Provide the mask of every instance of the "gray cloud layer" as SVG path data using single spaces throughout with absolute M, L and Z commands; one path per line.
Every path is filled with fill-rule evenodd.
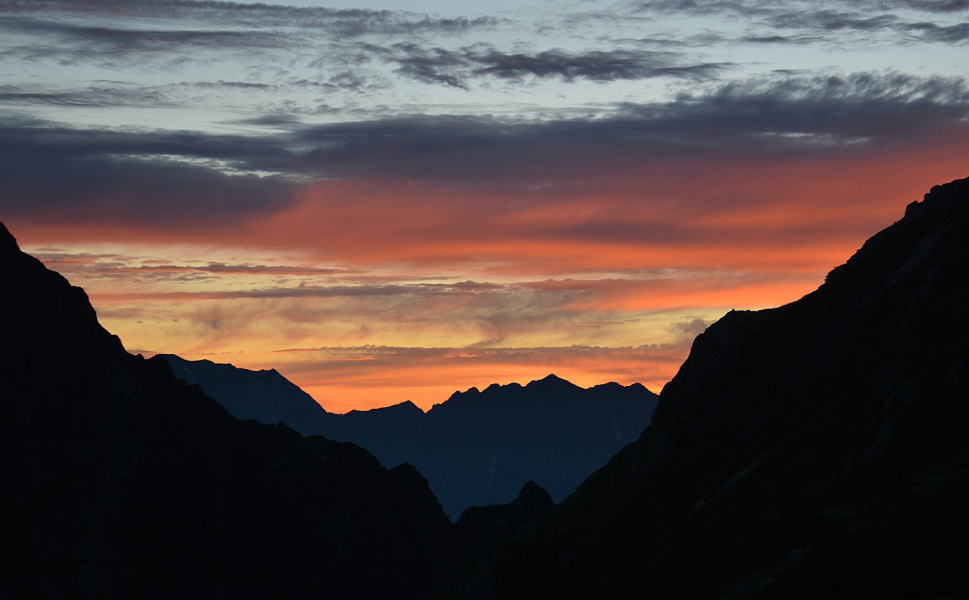
M 869 35 L 880 32 L 892 33 L 898 36 L 899 41 L 920 41 L 929 43 L 960 44 L 969 40 L 965 23 L 947 25 L 925 20 L 937 17 L 953 17 L 969 10 L 969 0 L 862 0 L 855 2 L 845 2 L 833 0 L 791 0 L 782 2 L 774 0 L 646 0 L 633 3 L 633 8 L 641 14 L 681 14 L 732 17 L 740 20 L 754 29 L 738 40 L 757 43 L 815 43 L 840 34 L 859 33 Z M 729 41 L 720 36 L 715 36 L 721 41 Z
M 16 15 L 74 15 L 116 18 L 137 18 L 176 19 L 218 23 L 224 25 L 244 25 L 262 27 L 284 26 L 327 30 L 330 35 L 345 37 L 368 35 L 414 35 L 422 33 L 457 34 L 473 28 L 495 26 L 500 20 L 491 17 L 469 18 L 443 18 L 402 11 L 359 9 L 336 9 L 321 7 L 300 7 L 255 3 L 251 4 L 208 0 L 35 0 L 28 2 L 16 0 L 0 0 L 0 12 Z
M 6 212 L 60 211 L 85 205 L 92 219 L 131 211 L 144 220 L 214 218 L 257 211 L 272 211 L 285 205 L 300 182 L 319 178 L 348 177 L 425 179 L 466 182 L 503 180 L 511 185 L 608 173 L 652 159 L 711 153 L 775 156 L 779 154 L 842 152 L 845 148 L 912 140 L 918 136 L 964 125 L 969 115 L 969 86 L 960 78 L 910 76 L 891 72 L 819 77 L 774 76 L 724 84 L 662 104 L 621 104 L 610 116 L 588 120 L 571 118 L 540 122 L 466 116 L 414 116 L 310 126 L 287 120 L 272 121 L 284 131 L 265 136 L 240 136 L 179 132 L 80 129 L 31 119 L 8 119 L 0 129 L 0 207 Z M 256 177 L 253 172 L 276 173 L 270 177 Z

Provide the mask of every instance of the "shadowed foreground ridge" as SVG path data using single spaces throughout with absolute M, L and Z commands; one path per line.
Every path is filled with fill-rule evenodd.
M 965 545 L 969 535 L 969 324 L 969 179 L 934 187 L 923 202 L 910 204 L 903 219 L 870 239 L 846 264 L 832 271 L 820 289 L 789 305 L 770 310 L 731 312 L 695 340 L 689 359 L 663 391 L 650 427 L 559 506 L 531 536 L 511 541 L 498 558 L 497 575 L 477 593 L 502 598 L 730 598 L 967 597 L 969 590 Z
M 448 522 L 422 477 L 410 466 L 386 471 L 366 450 L 318 437 L 304 438 L 288 428 L 238 421 L 199 390 L 173 377 L 167 362 L 128 355 L 117 338 L 101 328 L 84 292 L 18 249 L 14 238 L 0 224 L 0 272 L 6 284 L 0 296 L 0 330 L 3 334 L 0 367 L 0 597 L 11 600 L 26 598 L 291 598 L 323 594 L 333 597 L 425 597 L 436 574 L 440 549 L 448 529 Z

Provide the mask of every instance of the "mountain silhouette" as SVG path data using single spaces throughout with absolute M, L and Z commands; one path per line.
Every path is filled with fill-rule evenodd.
M 969 178 L 934 187 L 924 200 L 907 206 L 904 218 L 868 240 L 848 262 L 832 271 L 819 289 L 790 304 L 766 311 L 732 311 L 695 339 L 689 358 L 663 391 L 650 427 L 532 529 L 503 545 L 491 574 L 485 569 L 466 576 L 454 597 L 541 598 L 969 598 L 966 541 L 969 537 L 969 322 Z
M 426 414 L 410 402 L 372 410 L 335 414 L 326 412 L 312 398 L 275 371 L 253 371 L 207 361 L 189 361 L 174 355 L 159 355 L 170 363 L 176 376 L 202 388 L 235 416 L 272 424 L 283 422 L 306 435 L 321 434 L 330 439 L 355 443 L 371 451 L 387 467 L 411 463 L 424 475 L 448 514 L 455 519 L 468 507 L 506 503 L 514 500 L 525 482 L 536 481 L 556 500 L 562 499 L 627 443 L 634 441 L 648 424 L 658 398 L 639 383 L 624 387 L 613 382 L 585 389 L 552 375 L 528 384 L 491 385 L 481 392 L 476 388 L 454 393 L 448 400 L 431 408 Z
M 252 420 L 271 425 L 282 423 L 305 435 L 312 435 L 320 430 L 326 411 L 308 394 L 273 369 L 256 371 L 238 368 L 229 364 L 216 363 L 209 360 L 189 361 L 172 354 L 158 354 L 158 358 L 164 359 L 170 365 L 175 376 L 189 383 L 201 386 L 207 395 L 214 399 L 235 417 L 241 420 Z
M 499 551 L 505 543 L 551 512 L 555 505 L 548 493 L 534 482 L 530 481 L 524 484 L 514 500 L 506 504 L 470 508 L 464 511 L 454 528 L 448 558 L 451 577 L 442 584 L 442 589 L 448 589 L 451 594 L 458 597 L 474 594 L 485 582 L 481 579 L 494 571 L 494 564 Z
M 387 470 L 369 453 L 354 445 L 300 435 L 287 427 L 239 421 L 196 388 L 174 377 L 167 361 L 128 355 L 117 338 L 101 328 L 84 292 L 19 249 L 11 234 L 0 223 L 0 267 L 5 283 L 0 298 L 0 329 L 3 333 L 0 367 L 0 598 L 167 599 L 289 598 L 319 596 L 373 598 L 425 598 L 442 565 L 441 551 L 451 527 L 424 479 L 409 465 Z

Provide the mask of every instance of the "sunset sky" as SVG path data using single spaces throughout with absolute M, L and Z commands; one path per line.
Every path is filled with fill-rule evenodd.
M 87 290 L 103 324 L 137 354 L 172 353 L 250 368 L 275 368 L 336 413 L 411 400 L 425 408 L 466 387 L 538 379 L 551 372 L 581 385 L 642 382 L 656 392 L 676 372 L 696 334 L 731 308 L 764 308 L 793 300 L 819 286 L 825 274 L 935 184 L 969 175 L 969 0 L 752 1 L 748 0 L 513 1 L 229 2 L 178 0 L 0 0 L 0 217 L 27 251 Z

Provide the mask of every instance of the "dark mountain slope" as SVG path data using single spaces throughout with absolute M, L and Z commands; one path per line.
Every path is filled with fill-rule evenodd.
M 450 552 L 451 576 L 442 585 L 453 597 L 460 598 L 474 595 L 475 590 L 481 587 L 494 570 L 494 565 L 498 552 L 511 540 L 548 514 L 555 506 L 548 493 L 534 482 L 525 483 L 514 500 L 508 504 L 469 508 L 464 511 L 453 529 L 453 545 Z
M 426 414 L 412 402 L 406 401 L 395 405 L 362 411 L 355 410 L 344 414 L 328 414 L 319 431 L 332 439 L 355 443 L 370 450 L 385 466 L 393 466 L 404 463 L 414 464 L 423 475 L 425 466 L 414 461 L 414 451 L 422 442 L 426 425 Z M 444 506 L 446 495 L 429 480 L 429 484 Z M 453 507 L 445 507 L 446 511 L 453 514 Z
M 286 427 L 238 421 L 197 388 L 174 378 L 166 361 L 127 355 L 118 340 L 101 328 L 84 292 L 18 249 L 12 236 L 0 224 L 0 329 L 3 333 L 0 361 L 0 560 L 0 598 L 287 598 L 317 596 L 374 598 L 423 596 L 435 574 L 449 524 L 423 479 L 409 466 L 387 471 L 363 449 L 317 437 L 305 439 Z
M 386 467 L 411 462 L 424 475 L 449 515 L 456 518 L 465 508 L 510 502 L 525 482 L 535 480 L 556 499 L 563 499 L 587 476 L 602 465 L 625 444 L 635 440 L 648 423 L 658 397 L 641 385 L 623 386 L 611 383 L 584 389 L 552 375 L 527 385 L 491 385 L 482 392 L 475 388 L 453 394 L 449 400 L 434 407 L 426 414 L 410 402 L 378 409 L 337 414 L 326 413 L 313 399 L 275 371 L 253 371 L 207 361 L 188 361 L 173 355 L 160 355 L 171 364 L 177 377 L 198 385 L 237 417 L 272 424 L 282 421 L 307 435 L 320 433 L 330 439 L 355 443 L 372 452 Z
M 601 466 L 625 444 L 634 440 L 649 422 L 658 398 L 639 383 L 626 387 L 614 383 L 585 389 L 551 375 L 525 385 L 492 385 L 480 392 L 474 388 L 462 393 L 456 393 L 446 402 L 435 406 L 426 414 L 420 439 L 410 454 L 402 458 L 416 465 L 427 478 L 448 513 L 454 517 L 467 506 L 505 503 L 514 499 L 525 482 L 533 480 L 546 490 L 554 500 L 560 500 L 573 491 L 584 478 Z
M 215 399 L 232 415 L 241 420 L 251 419 L 267 424 L 284 423 L 291 428 L 305 435 L 320 433 L 326 412 L 312 397 L 273 369 L 257 371 L 241 369 L 229 364 L 215 363 L 209 360 L 189 361 L 175 355 L 162 354 L 158 356 L 168 362 L 175 376 L 184 381 L 201 386 L 207 395 Z
M 935 187 L 923 202 L 909 205 L 905 218 L 873 237 L 844 265 L 831 272 L 823 286 L 796 302 L 773 310 L 732 312 L 699 336 L 679 373 L 664 389 L 651 426 L 561 504 L 532 536 L 510 543 L 500 558 L 491 590 L 501 598 L 744 598 L 969 597 L 966 541 L 969 537 L 969 322 L 969 179 Z

